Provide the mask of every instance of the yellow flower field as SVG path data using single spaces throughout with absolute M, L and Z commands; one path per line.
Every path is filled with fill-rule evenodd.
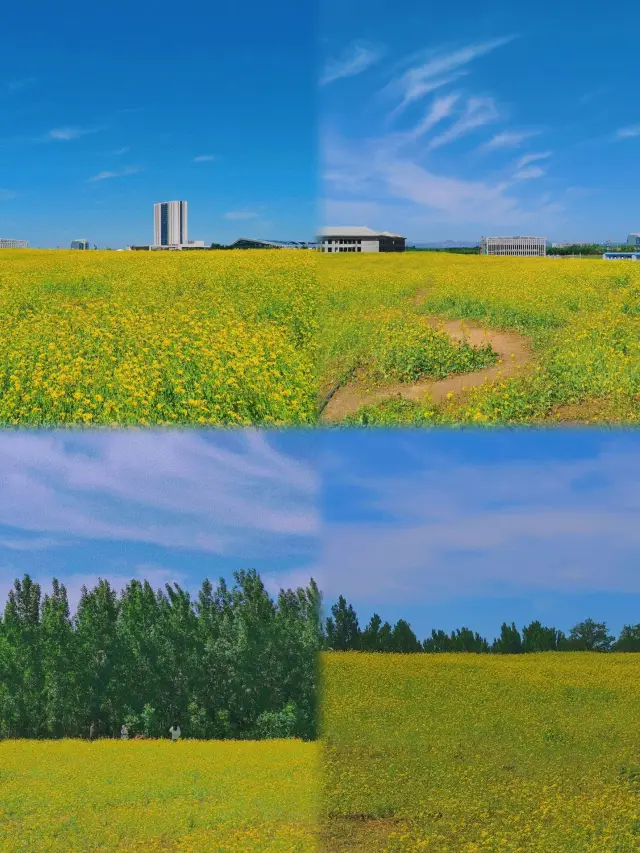
M 640 849 L 640 654 L 554 653 L 509 656 L 464 654 L 410 655 L 351 653 L 323 654 L 323 763 L 324 781 L 323 834 L 330 853 L 373 850 L 382 853 L 633 853 Z
M 0 425 L 88 425 L 185 424 L 244 425 L 309 424 L 316 419 L 316 260 L 310 251 L 143 252 L 4 250 L 0 254 Z
M 375 340 L 386 327 L 387 347 L 393 348 L 399 361 L 411 343 L 402 326 L 423 324 L 426 316 L 462 320 L 477 327 L 521 333 L 530 349 L 531 359 L 516 376 L 494 379 L 434 405 L 425 392 L 424 401 L 389 400 L 345 415 L 353 423 L 535 423 L 547 421 L 614 421 L 635 423 L 640 416 L 640 264 L 594 260 L 555 260 L 548 258 L 489 257 L 425 252 L 409 252 L 402 254 L 321 256 L 318 264 L 321 296 L 320 389 L 329 390 L 338 382 L 347 382 L 355 369 L 375 361 Z M 390 317 L 396 320 L 395 328 L 388 325 Z
M 0 741 L 0 853 L 172 853 L 314 853 L 317 847 L 316 745 L 293 740 L 249 742 L 215 741 L 134 741 L 102 740 L 94 741 Z

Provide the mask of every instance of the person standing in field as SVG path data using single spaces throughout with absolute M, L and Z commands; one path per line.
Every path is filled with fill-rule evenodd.
M 177 723 L 178 722 L 174 722 L 172 727 L 169 730 L 171 737 L 172 741 L 175 742 L 180 738 L 181 731 Z
M 94 740 L 95 732 L 95 726 L 94 721 L 91 721 L 89 729 L 89 740 L 92 741 Z
M 123 724 L 121 728 L 121 739 L 128 739 L 129 736 L 127 724 Z

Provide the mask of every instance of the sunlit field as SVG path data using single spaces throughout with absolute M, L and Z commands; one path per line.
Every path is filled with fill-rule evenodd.
M 640 654 L 604 654 L 581 652 L 502 656 L 463 654 L 412 655 L 339 653 L 324 654 L 323 751 L 324 794 L 323 827 L 324 851 L 401 853 L 631 853 L 640 849 Z
M 634 422 L 640 417 L 640 264 L 594 260 L 553 260 L 549 258 L 504 258 L 421 252 L 400 254 L 320 256 L 321 321 L 320 389 L 326 396 L 339 382 L 353 391 L 354 382 L 362 387 L 363 406 L 346 406 L 340 418 L 353 423 L 455 423 Z M 469 381 L 467 387 L 433 402 L 426 383 L 421 399 L 403 399 L 403 386 L 419 377 L 435 381 L 441 378 L 440 364 L 446 360 L 448 374 L 476 371 L 490 356 L 480 351 L 466 361 L 445 352 L 440 338 L 438 348 L 425 340 L 421 361 L 416 359 L 416 342 L 421 334 L 432 339 L 439 320 L 462 320 L 470 328 L 496 330 L 519 335 L 528 356 L 516 372 L 509 363 L 509 356 L 499 360 L 501 375 Z M 390 392 L 389 398 L 366 402 L 367 383 Z M 450 344 L 459 349 L 459 340 Z
M 96 741 L 29 741 L 0 741 L 0 852 L 5 853 L 113 853 L 203 853 L 313 853 L 316 849 L 317 812 L 316 779 L 316 745 L 292 740 L 251 742 L 213 741 Z
M 2 250 L 0 257 L 0 424 L 7 426 L 67 424 L 82 425 L 176 424 L 263 425 L 314 423 L 316 416 L 316 253 L 297 251 L 142 252 Z

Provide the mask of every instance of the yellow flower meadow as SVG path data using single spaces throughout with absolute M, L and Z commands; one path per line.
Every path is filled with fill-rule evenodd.
M 495 379 L 478 388 L 438 403 L 394 400 L 369 407 L 355 422 L 380 423 L 532 423 L 554 420 L 637 422 L 640 417 L 640 264 L 596 260 L 494 257 L 410 251 L 405 254 L 320 256 L 321 329 L 319 380 L 321 389 L 329 389 L 350 376 L 354 369 L 374 362 L 376 341 L 385 329 L 386 346 L 394 349 L 398 361 L 412 344 L 405 327 L 418 324 L 424 315 L 461 320 L 490 329 L 520 332 L 530 344 L 532 359 L 517 376 Z
M 309 424 L 316 419 L 316 259 L 314 253 L 301 251 L 119 252 L 93 251 L 2 250 L 0 260 L 0 425 L 251 425 Z
M 0 741 L 0 853 L 183 853 L 315 853 L 317 832 L 316 745 L 293 740 L 251 742 L 215 741 L 135 741 L 99 740 L 92 743 L 72 740 L 52 741 Z
M 463 654 L 414 655 L 327 653 L 323 655 L 323 834 L 331 851 L 393 853 L 634 853 L 640 850 L 640 654 L 552 653 L 507 656 Z

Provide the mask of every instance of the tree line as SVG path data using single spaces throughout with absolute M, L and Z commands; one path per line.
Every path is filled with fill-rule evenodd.
M 484 653 L 515 654 L 552 651 L 640 652 L 640 625 L 625 625 L 617 638 L 608 631 L 606 623 L 587 619 L 572 627 L 568 635 L 553 627 L 548 627 L 536 620 L 519 630 L 514 623 L 502 623 L 499 637 L 490 642 L 478 633 L 464 627 L 448 633 L 442 630 L 432 630 L 431 635 L 420 642 L 407 620 L 399 619 L 393 626 L 375 613 L 362 629 L 355 610 L 341 595 L 325 621 L 322 640 L 324 649 L 336 651 L 349 651 L 415 653 L 467 652 Z
M 548 651 L 640 651 L 640 625 L 626 625 L 616 639 L 603 623 L 588 619 L 574 626 L 568 634 L 535 621 L 520 630 L 506 622 L 493 642 L 465 627 L 450 632 L 435 630 L 421 642 L 407 621 L 400 618 L 393 626 L 375 613 L 362 629 L 353 606 L 341 595 L 323 621 L 321 594 L 313 578 L 307 587 L 282 590 L 272 600 L 256 570 L 236 571 L 231 587 L 221 578 L 215 588 L 205 579 L 195 599 L 176 583 L 155 591 L 147 581 L 133 580 L 119 593 L 104 579 L 92 589 L 83 588 L 73 617 L 64 584 L 53 578 L 51 593 L 43 595 L 39 584 L 26 575 L 13 583 L 0 619 L 0 737 L 85 737 L 93 721 L 98 735 L 115 736 L 126 723 L 132 736 L 164 737 L 172 723 L 177 721 L 186 737 L 250 739 L 272 737 L 316 738 L 317 656 L 319 650 L 416 653 L 465 652 L 514 654 Z
M 66 587 L 54 578 L 51 592 L 42 596 L 41 587 L 27 575 L 13 583 L 0 622 L 0 738 L 85 737 L 93 720 L 97 735 L 115 736 L 126 723 L 132 736 L 162 737 L 176 720 L 186 737 L 213 738 L 316 737 L 317 653 L 321 646 L 321 595 L 313 578 L 306 588 L 281 590 L 273 601 L 256 570 L 236 571 L 232 587 L 221 578 L 215 588 L 205 579 L 195 600 L 176 583 L 155 592 L 147 581 L 132 580 L 120 594 L 104 579 L 90 590 L 83 586 L 75 614 L 71 617 Z
M 558 255 L 588 255 L 601 256 L 603 253 L 612 251 L 619 252 L 637 252 L 639 247 L 635 245 L 630 245 L 624 244 L 616 246 L 596 244 L 585 245 L 574 244 L 572 245 L 557 247 L 551 247 L 548 251 L 549 254 Z

